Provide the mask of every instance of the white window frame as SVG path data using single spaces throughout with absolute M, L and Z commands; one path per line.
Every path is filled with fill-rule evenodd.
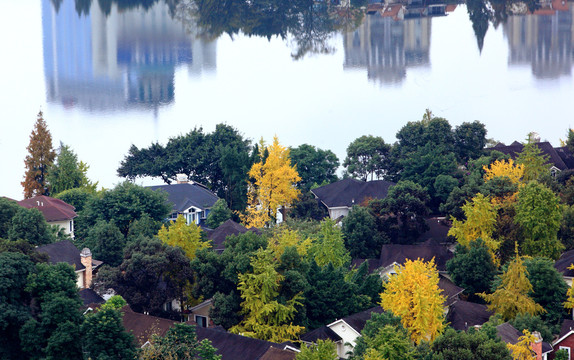
M 559 346 L 559 350 L 566 350 L 568 353 L 568 360 L 571 360 L 571 348 L 569 347 L 563 346 Z

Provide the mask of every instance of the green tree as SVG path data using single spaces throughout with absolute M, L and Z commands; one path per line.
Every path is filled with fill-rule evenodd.
M 455 128 L 454 132 L 455 150 L 459 159 L 463 162 L 480 157 L 486 144 L 486 137 L 487 131 L 484 124 L 477 121 L 471 123 L 465 122 Z
M 458 244 L 453 258 L 447 262 L 446 266 L 451 278 L 456 285 L 465 289 L 465 292 L 471 299 L 476 298 L 476 293 L 486 292 L 490 290 L 490 286 L 497 272 L 497 268 L 490 254 L 489 250 L 480 238 L 471 242 L 469 248 Z
M 122 323 L 122 315 L 119 310 L 108 308 L 103 308 L 92 314 L 87 315 L 81 327 L 82 339 L 84 356 L 91 359 L 109 360 L 116 359 L 122 360 L 126 359 L 133 360 L 136 355 L 136 351 L 134 338 L 132 334 L 126 332 Z
M 336 344 L 329 340 L 325 340 L 319 339 L 316 345 L 306 346 L 305 345 L 301 347 L 301 352 L 296 355 L 295 360 L 335 360 L 339 359 L 336 350 Z
M 142 360 L 185 360 L 190 359 L 213 360 L 220 360 L 222 355 L 216 355 L 217 349 L 213 347 L 210 341 L 206 339 L 198 341 L 195 326 L 184 324 L 176 324 L 166 332 L 165 336 L 161 337 L 156 335 L 152 337 L 151 345 L 143 349 L 139 358 Z
M 119 295 L 114 295 L 108 299 L 105 303 L 100 306 L 100 310 L 108 309 L 115 310 L 119 310 L 123 308 L 123 307 L 127 305 L 127 302 Z
M 386 216 L 393 216 L 397 218 L 399 223 L 399 242 L 404 243 L 414 243 L 418 237 L 428 229 L 428 227 L 425 221 L 425 217 L 429 212 L 427 204 L 430 199 L 426 190 L 418 184 L 408 181 L 400 181 L 394 186 L 389 189 L 387 197 L 383 201 L 384 212 Z
M 291 323 L 296 311 L 296 306 L 300 305 L 301 296 L 297 295 L 287 300 L 283 303 L 279 302 L 277 298 L 280 290 L 280 285 L 284 277 L 276 271 L 271 251 L 259 250 L 252 259 L 251 264 L 254 272 L 239 275 L 238 287 L 243 301 L 241 305 L 244 316 L 243 320 L 239 325 L 232 327 L 229 331 L 247 336 L 279 343 L 295 339 L 304 328 Z
M 4 197 L 0 197 L 0 239 L 4 238 L 4 239 L 8 238 L 8 234 L 10 229 L 12 225 L 12 219 L 19 209 L 21 209 L 17 202 Z
M 531 181 L 519 190 L 517 203 L 515 207 L 516 211 L 515 221 L 524 229 L 524 234 L 525 238 L 523 247 L 525 254 L 533 256 L 545 256 L 556 260 L 560 255 L 563 245 L 557 240 L 557 235 L 562 219 L 562 211 L 559 205 L 559 199 L 552 191 L 543 185 L 535 181 Z
M 336 267 L 342 266 L 350 262 L 351 258 L 345 246 L 342 233 L 340 227 L 337 226 L 334 220 L 327 218 L 321 222 L 320 230 L 316 237 L 310 250 L 310 252 L 319 266 L 323 266 L 331 263 Z
M 51 166 L 55 158 L 55 152 L 52 146 L 52 137 L 43 118 L 41 110 L 37 115 L 37 119 L 30 137 L 30 142 L 27 148 L 29 153 L 24 160 L 26 169 L 23 183 L 21 183 L 24 188 L 24 198 L 30 198 L 39 195 L 48 195 L 48 185 L 47 178 L 48 170 Z
M 33 209 L 19 208 L 12 218 L 11 226 L 8 232 L 8 238 L 11 240 L 15 240 L 22 239 L 27 241 L 33 245 L 42 245 L 50 243 L 54 240 L 49 226 L 46 222 L 44 217 L 38 209 L 32 208 Z
M 563 349 L 560 349 L 554 353 L 555 355 L 554 360 L 567 360 L 570 358 L 569 353 L 567 350 Z
M 212 229 L 216 229 L 220 225 L 226 221 L 232 218 L 232 212 L 227 205 L 224 199 L 218 199 L 215 203 L 211 209 L 207 217 L 207 225 Z
M 519 314 L 529 313 L 535 315 L 545 310 L 529 296 L 533 289 L 532 285 L 528 279 L 528 272 L 521 257 L 517 255 L 508 266 L 507 270 L 502 274 L 500 284 L 492 294 L 480 293 L 479 296 L 489 303 L 488 309 L 499 315 L 505 320 L 510 320 L 514 318 Z
M 97 195 L 88 188 L 84 187 L 85 188 L 74 188 L 67 190 L 61 192 L 53 196 L 75 207 L 76 214 L 77 213 L 81 212 L 87 205 L 90 201 L 94 201 Z
M 298 185 L 307 190 L 309 190 L 314 184 L 319 185 L 331 183 L 337 180 L 336 172 L 339 166 L 339 160 L 335 154 L 329 150 L 324 150 L 308 144 L 303 144 L 295 148 L 291 148 L 289 153 L 291 160 L 296 167 L 301 179 Z
M 522 151 L 518 155 L 516 160 L 518 164 L 522 164 L 524 167 L 524 171 L 523 180 L 526 182 L 533 180 L 538 180 L 543 175 L 549 172 L 550 165 L 549 162 L 549 156 L 542 153 L 542 151 L 532 139 L 532 134 L 529 134 L 527 142 L 524 146 Z
M 124 236 L 116 225 L 112 222 L 99 221 L 89 230 L 87 238 L 82 243 L 81 247 L 88 247 L 93 251 L 94 257 L 111 266 L 117 266 L 123 261 L 123 251 L 126 244 Z
M 344 161 L 343 165 L 350 176 L 351 176 L 367 182 L 369 174 L 372 180 L 386 177 L 388 157 L 391 149 L 390 145 L 386 144 L 382 138 L 370 135 L 364 135 L 351 142 L 347 148 L 347 156 Z
M 352 258 L 375 258 L 380 253 L 381 247 L 385 239 L 381 235 L 376 232 L 376 225 L 374 217 L 366 207 L 354 206 L 347 216 L 342 220 L 342 231 L 346 246 L 349 251 Z
M 363 329 L 361 332 L 361 336 L 356 339 L 351 358 L 353 360 L 362 359 L 368 348 L 368 340 L 375 338 L 382 329 L 388 326 L 394 328 L 397 333 L 406 335 L 403 337 L 408 338 L 408 334 L 404 334 L 405 330 L 401 323 L 401 319 L 395 316 L 390 312 L 385 312 L 379 313 L 371 312 L 371 318 L 367 320 Z
M 488 360 L 492 359 L 511 360 L 512 358 L 506 344 L 498 338 L 490 337 L 486 331 L 470 329 L 468 332 L 458 332 L 449 327 L 445 332 L 432 343 L 433 359 L 440 360 Z
M 514 319 L 510 321 L 511 325 L 521 332 L 526 329 L 532 332 L 536 331 L 540 332 L 541 336 L 543 337 L 544 341 L 551 343 L 554 338 L 554 333 L 553 335 L 552 330 L 539 316 L 526 313 L 517 315 Z
M 93 193 L 96 189 L 98 183 L 94 184 L 88 179 L 87 175 L 88 165 L 78 160 L 77 156 L 70 147 L 61 143 L 60 147 L 57 154 L 56 160 L 48 170 L 47 179 L 51 194 L 54 195 L 66 190 L 77 188 L 85 188 Z
M 567 250 L 574 248 L 574 206 L 565 205 L 563 208 L 563 214 L 559 232 L 558 233 L 558 237 L 565 248 Z

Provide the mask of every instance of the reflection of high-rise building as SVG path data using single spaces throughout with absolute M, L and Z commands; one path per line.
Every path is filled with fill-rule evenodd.
M 398 3 L 389 6 L 384 10 L 371 15 L 367 15 L 361 26 L 357 29 L 344 35 L 345 60 L 344 69 L 361 68 L 367 68 L 368 78 L 385 83 L 395 83 L 401 81 L 406 77 L 406 68 L 429 64 L 431 21 L 429 17 L 417 17 L 403 20 L 404 7 Z
M 143 106 L 156 108 L 161 105 L 171 103 L 174 99 L 174 75 L 177 66 L 187 64 L 192 74 L 215 70 L 215 42 L 204 42 L 187 33 L 183 25 L 169 15 L 168 8 L 164 2 L 158 2 L 146 11 L 137 9 L 119 11 L 114 4 L 108 15 L 102 11 L 97 1 L 92 2 L 89 13 L 80 15 L 76 12 L 74 0 L 64 0 L 57 11 L 49 0 L 43 0 L 44 63 L 48 101 L 61 103 L 66 106 L 77 106 L 90 111 L 122 109 Z
M 572 10 L 569 3 L 561 0 L 554 0 L 532 14 L 517 16 L 510 16 L 504 28 L 509 44 L 509 63 L 512 65 L 531 64 L 533 74 L 538 78 L 557 78 L 561 76 L 570 74 L 574 56 L 572 42 L 572 34 L 574 30 Z

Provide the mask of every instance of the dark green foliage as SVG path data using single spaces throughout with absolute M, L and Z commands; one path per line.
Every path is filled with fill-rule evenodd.
M 98 221 L 89 231 L 81 247 L 87 247 L 92 250 L 94 258 L 98 259 L 111 266 L 117 266 L 123 261 L 123 252 L 125 245 L 125 238 L 118 228 L 113 222 Z
M 497 273 L 497 269 L 490 254 L 488 249 L 481 239 L 478 239 L 470 243 L 470 250 L 461 244 L 457 245 L 454 257 L 447 262 L 446 266 L 450 276 L 455 284 L 465 289 L 465 294 L 467 294 L 471 300 L 477 300 L 480 298 L 475 293 L 489 292 L 491 283 Z
M 200 359 L 205 360 L 220 360 L 222 356 L 214 354 L 217 350 L 212 346 L 210 341 L 205 339 L 200 342 L 197 338 L 195 327 L 185 324 L 175 324 L 174 327 L 170 328 L 163 337 L 154 336 L 151 347 L 144 349 L 141 359 L 175 360 Z
M 347 156 L 343 163 L 347 173 L 352 177 L 367 181 L 370 175 L 371 180 L 385 177 L 387 173 L 388 159 L 391 149 L 390 145 L 385 143 L 381 137 L 377 137 L 370 135 L 364 135 L 351 142 L 347 148 Z
M 212 307 L 209 315 L 215 324 L 228 329 L 240 323 L 243 317 L 239 314 L 241 310 L 241 297 L 234 291 L 233 291 L 226 295 L 220 292 L 215 293 L 212 299 Z
M 171 211 L 171 205 L 167 200 L 167 194 L 130 183 L 126 181 L 117 185 L 114 189 L 104 191 L 100 197 L 88 203 L 81 215 L 85 229 L 84 230 L 94 225 L 99 219 L 108 222 L 113 221 L 123 234 L 127 235 L 131 223 L 146 215 L 156 221 L 163 221 Z
M 320 221 L 329 215 L 326 207 L 310 192 L 302 192 L 296 200 L 292 204 L 290 210 L 289 208 L 288 216 L 294 219 L 305 220 L 313 220 Z
M 511 325 L 515 327 L 518 331 L 522 333 L 522 330 L 527 329 L 531 332 L 538 331 L 546 342 L 551 343 L 554 338 L 552 328 L 547 325 L 539 316 L 534 316 L 530 314 L 526 313 L 517 315 L 516 318 L 510 321 Z M 553 327 L 558 330 L 557 326 Z
M 141 218 L 137 219 L 131 223 L 129 229 L 128 233 L 127 240 L 130 241 L 134 240 L 140 237 L 153 237 L 157 235 L 159 230 L 164 222 L 152 219 L 148 214 L 144 214 Z
M 558 233 L 558 237 L 563 245 L 564 245 L 566 250 L 570 250 L 570 249 L 574 248 L 574 206 L 563 206 L 563 215 L 559 231 Z
M 302 180 L 298 184 L 302 189 L 309 190 L 314 185 L 320 185 L 332 183 L 337 180 L 336 172 L 339 166 L 339 159 L 332 151 L 320 149 L 308 144 L 303 144 L 298 147 L 290 149 L 289 155 L 293 164 Z
M 208 227 L 212 229 L 216 229 L 220 225 L 226 221 L 232 218 L 232 212 L 227 205 L 224 199 L 218 199 L 215 203 L 211 209 L 207 217 L 207 223 Z
M 563 349 L 559 349 L 554 353 L 555 355 L 554 360 L 569 360 L 570 358 L 569 352 L 567 350 Z
M 454 188 L 458 186 L 459 180 L 450 175 L 441 174 L 437 176 L 434 182 L 433 186 L 435 193 L 435 197 L 441 204 L 445 202 L 450 194 Z
M 96 285 L 100 289 L 112 288 L 128 302 L 134 311 L 139 312 L 147 311 L 156 314 L 161 314 L 162 306 L 167 300 L 176 299 L 182 300 L 184 289 L 192 275 L 189 259 L 184 254 L 181 249 L 163 244 L 159 239 L 139 238 L 128 245 L 125 250 L 123 260 L 119 267 L 113 268 L 104 266 L 99 272 Z
M 356 344 L 353 350 L 353 355 L 351 359 L 362 359 L 368 347 L 368 340 L 374 338 L 380 330 L 387 326 L 392 326 L 397 332 L 401 332 L 408 339 L 408 334 L 404 334 L 405 330 L 402 325 L 400 317 L 395 316 L 389 312 L 385 312 L 383 313 L 372 313 L 371 319 L 366 322 L 365 326 L 361 332 L 361 337 L 356 338 Z
M 16 201 L 13 201 L 3 197 L 0 197 L 0 238 L 8 238 L 8 233 L 12 225 L 12 219 L 17 212 L 21 208 Z
M 465 162 L 471 159 L 480 157 L 486 144 L 486 137 L 487 131 L 484 124 L 477 121 L 470 123 L 466 122 L 457 127 L 454 132 L 455 146 L 457 156 L 461 162 Z
M 429 212 L 427 205 L 430 199 L 426 190 L 416 183 L 408 181 L 401 181 L 389 189 L 387 197 L 382 201 L 383 213 L 385 217 L 396 217 L 399 224 L 398 243 L 414 243 L 418 237 L 426 231 L 428 227 L 425 221 L 425 217 Z
M 94 314 L 89 314 L 85 319 L 81 327 L 84 353 L 88 358 L 102 360 L 122 360 L 135 358 L 136 352 L 133 335 L 126 332 L 122 323 L 122 315 L 119 310 L 109 309 L 102 309 Z
M 43 262 L 48 262 L 48 258 L 47 254 L 35 251 L 35 247 L 31 244 L 25 240 L 19 240 L 13 241 L 4 239 L 0 239 L 0 253 L 6 252 L 10 252 L 23 254 L 29 257 L 34 263 Z
M 567 298 L 566 294 L 568 287 L 560 273 L 553 266 L 554 262 L 546 258 L 535 257 L 525 259 L 524 263 L 528 272 L 528 278 L 532 285 L 533 289 L 529 295 L 533 300 L 544 308 L 546 312 L 541 314 L 542 319 L 551 326 L 561 324 L 563 318 L 567 317 L 567 313 L 563 306 Z
M 8 232 L 8 238 L 11 240 L 15 240 L 22 239 L 27 241 L 33 245 L 44 245 L 53 242 L 53 236 L 41 212 L 34 208 L 31 209 L 19 208 L 12 218 L 11 226 Z
M 88 189 L 82 188 L 75 188 L 66 190 L 55 195 L 54 197 L 59 199 L 75 207 L 76 214 L 77 213 L 81 212 L 86 206 L 89 202 L 95 199 L 97 195 Z
M 433 342 L 432 349 L 434 353 L 433 360 L 490 360 L 494 359 L 501 360 L 511 360 L 512 358 L 506 344 L 499 339 L 492 339 L 482 330 L 478 331 L 471 329 L 467 332 L 458 332 L 451 328 L 447 328 L 447 330 Z
M 24 323 L 31 317 L 29 310 L 28 304 L 30 300 L 29 294 L 24 290 L 27 282 L 27 276 L 34 271 L 34 266 L 29 257 L 20 253 L 4 252 L 0 252 L 0 358 L 5 359 L 25 359 L 20 347 L 19 332 Z
M 352 258 L 374 258 L 379 255 L 382 245 L 385 241 L 382 234 L 377 232 L 375 218 L 366 207 L 354 206 L 347 216 L 343 220 L 342 225 L 342 229 L 345 245 L 349 251 Z

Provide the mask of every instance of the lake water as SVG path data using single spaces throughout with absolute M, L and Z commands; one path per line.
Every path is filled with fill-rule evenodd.
M 39 0 L 35 1 L 3 0 L 0 5 L 1 56 L 0 61 L 0 195 L 20 199 L 26 149 L 37 112 L 42 109 L 56 147 L 60 141 L 70 146 L 90 166 L 89 177 L 107 188 L 118 182 L 115 171 L 132 143 L 142 147 L 189 131 L 198 125 L 211 132 L 221 121 L 236 127 L 247 137 L 257 142 L 261 136 L 270 141 L 275 133 L 284 145 L 295 146 L 305 143 L 332 150 L 343 160 L 348 143 L 365 133 L 381 136 L 388 142 L 394 142 L 396 133 L 406 122 L 420 120 L 426 108 L 455 125 L 476 119 L 486 124 L 488 136 L 505 142 L 524 139 L 531 130 L 557 146 L 573 122 L 574 85 L 572 77 L 573 51 L 572 4 L 555 1 L 546 3 L 531 16 L 520 3 L 513 3 L 507 19 L 497 13 L 488 20 L 476 3 L 443 6 L 437 10 L 447 15 L 430 17 L 424 8 L 390 6 L 362 19 L 357 27 L 347 28 L 359 15 L 331 8 L 326 12 L 320 2 L 302 13 L 281 17 L 276 13 L 256 21 L 251 13 L 238 20 L 232 8 L 226 15 L 198 12 L 191 1 L 146 1 L 149 7 L 119 7 L 114 0 Z

